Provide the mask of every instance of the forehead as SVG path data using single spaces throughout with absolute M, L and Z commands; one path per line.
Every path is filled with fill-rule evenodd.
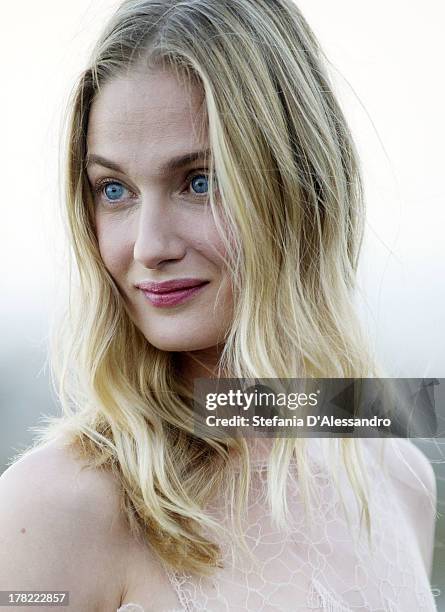
M 177 78 L 172 72 L 160 70 L 156 72 L 140 69 L 123 76 L 117 76 L 103 85 L 93 102 L 90 111 L 88 124 L 87 143 L 88 152 L 103 155 L 137 159 L 140 155 L 146 161 L 153 156 L 195 149 L 206 142 L 205 107 L 202 89 L 195 84 L 188 86 Z

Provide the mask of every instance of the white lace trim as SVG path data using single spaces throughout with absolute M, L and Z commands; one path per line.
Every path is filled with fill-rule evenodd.
M 309 593 L 307 597 L 306 606 L 308 610 L 322 610 L 326 612 L 353 612 L 350 608 L 345 606 L 339 602 L 320 584 L 314 580 L 311 584 Z M 195 608 L 184 590 L 184 586 L 191 578 L 166 569 L 166 572 L 178 598 L 183 606 L 180 610 L 166 611 L 169 612 L 194 612 Z M 401 612 L 392 607 L 385 608 L 385 612 Z M 207 612 L 211 612 L 210 607 Z M 134 612 L 132 610 L 127 612 Z M 284 612 L 282 609 L 280 612 Z
M 116 611 L 119 612 L 145 612 L 144 608 L 141 605 L 133 603 L 128 603 L 121 607 Z M 176 608 L 174 609 L 168 610 L 165 612 L 183 612 L 185 611 L 181 608 Z
M 313 506 L 310 524 L 305 520 L 301 495 L 293 464 L 289 470 L 288 503 L 293 518 L 286 533 L 273 526 L 265 499 L 268 469 L 253 469 L 252 474 L 252 492 L 243 528 L 248 545 L 258 562 L 257 566 L 236 555 L 231 542 L 221 543 L 224 567 L 210 578 L 194 577 L 164 568 L 181 607 L 167 612 L 400 612 L 438 612 L 435 603 L 412 524 L 408 520 L 395 485 L 377 463 L 374 451 L 364 453 L 364 460 L 369 469 L 370 483 L 369 499 L 373 530 L 373 546 L 369 548 L 364 527 L 359 538 L 359 518 L 354 496 L 343 471 L 339 472 L 340 487 L 344 495 L 347 517 L 343 510 L 330 474 L 324 468 L 317 449 L 310 462 L 317 493 L 317 504 Z M 215 518 L 225 522 L 228 510 L 220 498 L 208 509 Z M 421 521 L 423 497 L 419 495 L 408 500 L 408 504 L 420 514 L 413 519 Z M 138 604 L 128 604 L 117 612 L 145 612 Z M 267 461 L 258 458 L 252 466 L 266 468 Z

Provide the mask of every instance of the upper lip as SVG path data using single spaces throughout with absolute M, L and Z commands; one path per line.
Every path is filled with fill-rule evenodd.
M 193 278 L 185 278 L 181 279 L 175 279 L 162 282 L 157 282 L 141 281 L 135 285 L 142 290 L 154 293 L 166 293 L 182 289 L 198 286 L 209 281 Z

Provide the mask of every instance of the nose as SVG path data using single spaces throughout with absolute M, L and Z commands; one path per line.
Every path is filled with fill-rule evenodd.
M 140 262 L 145 268 L 156 269 L 165 261 L 182 259 L 185 255 L 186 241 L 178 234 L 178 229 L 181 225 L 178 219 L 168 205 L 166 199 L 152 196 L 150 198 L 145 197 L 140 207 L 137 222 L 137 231 L 133 254 L 134 260 Z

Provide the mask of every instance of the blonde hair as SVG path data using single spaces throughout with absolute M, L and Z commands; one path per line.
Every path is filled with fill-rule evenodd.
M 220 487 L 226 487 L 238 520 L 246 508 L 250 480 L 248 448 L 244 440 L 203 438 L 192 430 L 192 393 L 175 370 L 173 355 L 153 347 L 131 321 L 117 287 L 102 262 L 95 233 L 93 203 L 85 170 L 86 144 L 89 110 L 104 83 L 143 63 L 148 69 L 169 68 L 188 83 L 202 87 L 212 159 L 210 177 L 217 176 L 220 199 L 216 207 L 211 183 L 210 204 L 228 253 L 226 264 L 231 278 L 234 300 L 233 321 L 223 344 L 219 370 L 235 378 L 364 377 L 379 375 L 354 311 L 352 298 L 363 231 L 364 201 L 357 154 L 346 121 L 333 93 L 322 50 L 296 5 L 290 0 L 127 0 L 120 6 L 104 30 L 73 93 L 67 148 L 66 220 L 80 281 L 72 290 L 66 316 L 54 332 L 52 355 L 53 375 L 64 414 L 48 420 L 37 444 L 68 432 L 74 447 L 94 466 L 112 470 L 120 482 L 124 509 L 134 534 L 145 539 L 159 557 L 171 567 L 204 575 L 220 564 L 220 547 L 201 530 L 207 528 L 216 535 L 222 528 L 203 509 Z M 304 439 L 276 439 L 269 460 L 268 497 L 275 523 L 282 526 L 288 519 L 284 492 L 290 459 L 295 456 L 307 505 L 312 484 L 306 462 Z M 370 534 L 370 520 L 365 472 L 357 439 L 329 439 L 330 447 L 341 455 Z M 242 468 L 239 480 L 232 476 L 229 450 L 238 452 Z

